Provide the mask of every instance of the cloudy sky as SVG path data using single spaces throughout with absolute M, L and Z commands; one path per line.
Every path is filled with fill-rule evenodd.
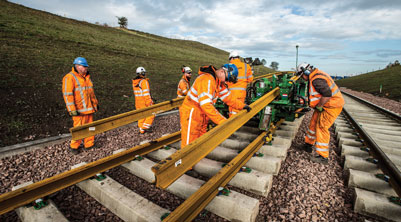
M 106 23 L 112 26 L 118 26 L 116 16 L 124 16 L 128 18 L 128 28 L 172 38 L 195 40 L 228 51 L 237 50 L 242 57 L 256 57 L 265 58 L 269 65 L 272 61 L 278 61 L 280 70 L 289 70 L 295 66 L 296 45 L 299 45 L 299 62 L 306 61 L 333 75 L 342 75 L 359 74 L 385 67 L 388 63 L 397 60 L 401 60 L 401 0 L 334 0 L 330 1 L 320 0 L 249 0 L 245 1 L 207 0 L 93 0 L 82 1 L 72 0 L 67 1 L 59 0 L 13 0 L 11 1 L 29 7 L 46 11 L 70 18 L 92 22 Z

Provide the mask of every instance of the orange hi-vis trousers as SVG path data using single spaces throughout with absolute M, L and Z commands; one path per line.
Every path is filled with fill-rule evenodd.
M 305 137 L 305 142 L 315 146 L 316 152 L 320 155 L 325 158 L 329 158 L 329 150 L 330 134 L 329 129 L 332 125 L 342 110 L 342 106 L 337 108 L 324 108 L 324 111 L 322 112 L 315 110 L 312 116 L 310 123 L 309 128 Z
M 82 114 L 78 116 L 72 116 L 73 122 L 73 127 L 80 126 L 89 123 L 93 122 L 93 114 Z M 91 136 L 83 139 L 84 141 L 84 147 L 87 148 L 88 148 L 94 145 L 94 141 L 95 137 L 93 136 Z M 82 141 L 82 139 L 81 140 L 71 140 L 71 142 L 70 147 L 73 149 L 78 149 Z
M 147 117 L 143 119 L 138 120 L 138 126 L 140 130 L 140 133 L 144 133 L 145 131 L 146 130 L 150 128 L 151 127 L 155 117 L 155 115 L 154 115 Z

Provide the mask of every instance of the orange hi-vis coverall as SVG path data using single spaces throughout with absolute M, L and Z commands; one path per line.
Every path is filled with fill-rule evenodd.
M 233 97 L 240 100 L 244 103 L 246 96 L 246 91 L 247 85 L 253 81 L 253 75 L 252 70 L 249 64 L 242 62 L 239 58 L 235 58 L 230 61 L 230 63 L 236 65 L 238 69 L 238 78 L 237 76 L 238 81 L 235 83 L 228 82 L 227 84 L 230 91 L 233 95 Z M 234 108 L 230 106 L 229 109 L 229 114 L 230 116 L 239 112 L 239 110 Z
M 89 73 L 84 76 L 78 73 L 73 66 L 71 73 L 70 72 L 64 76 L 62 84 L 62 88 L 64 100 L 66 104 L 68 112 L 76 111 L 80 114 L 77 116 L 72 116 L 73 122 L 73 127 L 80 126 L 89 123 L 93 122 L 93 115 L 97 110 L 98 105 L 98 101 L 95 95 L 92 81 L 91 81 Z M 92 136 L 84 139 L 84 147 L 87 148 L 94 146 L 94 136 Z M 70 147 L 74 149 L 78 149 L 82 141 L 83 140 L 71 140 Z
M 227 88 L 225 84 L 219 81 L 215 74 L 216 68 L 212 66 L 204 66 L 199 69 L 198 76 L 188 92 L 180 109 L 181 137 L 181 148 L 185 147 L 185 146 L 206 133 L 207 125 L 210 118 L 215 124 L 220 124 L 227 119 L 219 113 L 214 106 L 214 104 L 217 100 L 219 98 L 228 105 L 240 110 L 244 107 L 244 102 L 234 98 L 231 93 Z
M 133 87 L 133 89 L 135 97 L 135 103 L 136 109 L 139 109 L 151 106 L 153 103 L 150 93 L 150 89 L 148 79 L 146 78 L 137 77 L 132 81 Z M 154 115 L 138 120 L 138 126 L 140 130 L 140 133 L 145 133 L 145 130 L 149 129 L 152 125 L 155 115 Z
M 188 91 L 190 87 L 190 82 L 185 75 L 186 74 L 184 74 L 179 82 L 178 86 L 177 91 L 178 98 L 183 97 L 185 97 L 188 93 Z
M 345 103 L 341 93 L 338 87 L 327 73 L 321 71 L 316 68 L 309 76 L 309 97 L 310 107 L 315 108 L 319 103 L 322 96 L 327 97 L 331 97 L 329 101 L 323 105 L 323 109 L 322 113 L 315 109 L 310 122 L 309 128 L 305 137 L 305 142 L 309 144 L 314 145 L 317 153 L 323 157 L 328 159 L 329 153 L 329 148 L 330 136 L 329 129 L 336 119 L 341 112 L 343 107 Z M 326 90 L 329 94 L 325 96 L 318 92 L 313 84 L 316 79 L 324 79 L 323 83 L 327 86 Z

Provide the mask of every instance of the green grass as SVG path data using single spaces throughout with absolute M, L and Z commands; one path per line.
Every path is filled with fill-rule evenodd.
M 361 91 L 372 94 L 386 97 L 394 100 L 401 101 L 401 66 L 395 66 L 390 68 L 364 74 L 336 81 L 339 86 L 349 88 L 353 90 Z M 380 94 L 380 85 L 382 85 L 382 91 Z
M 0 1 L 0 49 L 1 53 L 0 68 L 0 92 L 3 97 L 0 108 L 0 146 L 8 145 L 23 141 L 25 137 L 36 138 L 68 132 L 72 124 L 66 110 L 61 91 L 61 84 L 63 76 L 71 70 L 73 59 L 78 56 L 86 57 L 90 66 L 91 77 L 94 84 L 95 91 L 100 103 L 100 112 L 96 114 L 95 119 L 99 119 L 134 109 L 134 102 L 131 79 L 135 76 L 135 71 L 138 66 L 143 66 L 147 70 L 150 81 L 152 96 L 159 102 L 176 97 L 177 84 L 181 76 L 180 70 L 182 65 L 188 65 L 196 72 L 199 66 L 212 64 L 218 66 L 227 62 L 228 52 L 198 42 L 192 41 L 171 39 L 133 30 L 122 30 L 69 19 L 4 1 Z M 271 72 L 267 67 L 258 68 L 256 75 Z

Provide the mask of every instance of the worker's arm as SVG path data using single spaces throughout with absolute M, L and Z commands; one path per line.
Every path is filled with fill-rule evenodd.
M 216 85 L 215 81 L 211 79 L 210 79 L 208 80 L 207 80 L 201 84 L 199 84 L 198 95 L 199 104 L 203 112 L 216 124 L 220 124 L 226 120 L 226 118 L 220 114 L 220 112 L 214 107 L 213 102 L 213 98 L 212 94 L 215 89 Z
M 89 91 L 92 104 L 96 112 L 97 110 L 98 112 L 98 101 L 96 96 L 94 92 L 94 89 L 92 81 L 91 82 L 90 80 L 92 87 Z
M 225 103 L 229 106 L 235 109 L 242 110 L 245 104 L 240 100 L 239 99 L 235 99 L 232 95 L 230 91 L 225 87 L 223 87 L 221 91 L 219 93 L 219 98 Z
M 63 96 L 68 112 L 76 111 L 77 110 L 75 105 L 74 92 L 74 80 L 73 75 L 72 77 L 70 73 L 63 78 L 62 87 Z
M 187 95 L 188 91 L 186 83 L 185 84 L 184 80 L 181 79 L 179 83 L 178 90 L 178 92 L 177 93 L 179 97 L 183 97 Z
M 319 78 L 318 78 L 314 80 L 313 81 L 312 83 L 317 92 L 322 95 L 322 97 L 316 107 L 324 107 L 324 106 L 330 99 L 332 95 L 331 90 L 329 87 L 329 86 L 326 81 L 326 80 Z
M 149 83 L 147 79 L 144 79 L 141 84 L 142 91 L 143 93 L 143 97 L 145 101 L 145 104 L 147 107 L 153 105 L 153 103 L 150 93 L 150 88 Z
M 253 76 L 253 72 L 251 66 L 248 64 L 246 64 L 247 68 L 247 72 L 246 74 L 247 78 L 247 82 L 250 83 L 252 82 L 254 78 Z

